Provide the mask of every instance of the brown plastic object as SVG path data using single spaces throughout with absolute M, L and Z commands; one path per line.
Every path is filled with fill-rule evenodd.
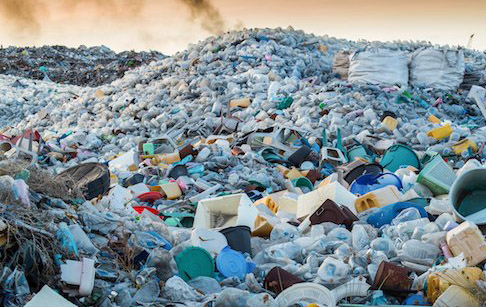
M 179 155 L 181 159 L 181 160 L 190 155 L 192 155 L 194 156 L 196 152 L 194 148 L 191 144 L 186 145 L 186 146 L 179 150 Z
M 382 261 L 379 266 L 372 286 L 374 289 L 378 289 L 392 291 L 409 291 L 412 285 L 412 281 L 409 277 L 409 270 L 406 269 L 385 261 Z
M 314 185 L 315 183 L 315 182 L 321 178 L 321 174 L 316 170 L 308 170 L 310 171 L 306 174 L 306 178 L 308 178 Z
M 332 222 L 339 225 L 342 224 L 346 226 L 349 230 L 352 226 L 353 221 L 357 221 L 359 219 L 347 208 L 338 206 L 333 200 L 327 199 L 321 206 L 310 215 L 309 219 L 312 225 L 319 224 L 325 222 Z
M 282 268 L 278 266 L 276 266 L 269 271 L 265 278 L 264 283 L 264 288 L 277 294 L 277 295 L 286 289 L 293 285 L 297 283 L 303 282 L 303 280 L 296 276 L 288 272 Z

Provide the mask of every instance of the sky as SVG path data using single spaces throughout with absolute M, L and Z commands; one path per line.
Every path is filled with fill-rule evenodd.
M 271 28 L 288 26 L 311 33 L 355 40 L 359 39 L 389 41 L 398 40 L 422 40 L 434 43 L 466 46 L 471 34 L 475 35 L 471 45 L 473 49 L 486 50 L 486 0 L 311 0 L 250 0 L 240 1 L 218 0 L 0 0 L 0 42 L 3 46 L 14 45 L 18 46 L 63 45 L 74 47 L 81 45 L 91 46 L 103 44 L 117 51 L 130 50 L 157 50 L 169 55 L 186 48 L 188 44 L 195 43 L 211 35 L 216 35 L 224 31 L 244 28 Z

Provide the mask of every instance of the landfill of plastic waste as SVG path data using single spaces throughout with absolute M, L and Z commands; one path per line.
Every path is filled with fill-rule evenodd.
M 409 42 L 355 42 L 311 35 L 290 28 L 245 30 L 208 38 L 173 56 L 126 71 L 122 78 L 96 87 L 72 85 L 0 75 L 0 301 L 7 306 L 329 306 L 486 306 L 486 242 L 484 234 L 486 222 L 486 125 L 485 52 Z
M 97 86 L 110 83 L 113 81 L 122 77 L 126 71 L 151 62 L 163 59 L 165 56 L 156 51 L 140 52 L 128 51 L 117 53 L 105 46 L 91 47 L 81 46 L 77 48 L 70 48 L 63 46 L 26 47 L 22 48 L 10 46 L 11 47 L 0 48 L 0 74 L 3 74 L 39 80 L 52 81 L 58 83 L 86 86 Z

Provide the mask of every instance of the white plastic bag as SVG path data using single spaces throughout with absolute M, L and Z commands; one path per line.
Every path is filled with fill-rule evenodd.
M 397 84 L 401 86 L 408 86 L 408 60 L 406 54 L 401 51 L 397 51 L 386 49 L 370 49 L 372 50 L 358 51 L 352 54 L 350 58 L 349 73 L 348 80 L 353 83 L 363 83 L 383 85 L 393 85 Z
M 411 57 L 410 74 L 410 81 L 413 86 L 430 87 L 446 90 L 454 90 L 458 88 L 463 81 L 465 69 L 464 54 L 462 50 L 442 50 L 431 48 L 421 48 L 414 52 Z

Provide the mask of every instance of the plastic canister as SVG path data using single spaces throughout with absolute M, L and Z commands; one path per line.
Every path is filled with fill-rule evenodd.
M 186 281 L 199 276 L 205 276 L 212 277 L 214 272 L 214 261 L 209 252 L 202 248 L 198 247 L 188 247 L 178 254 L 175 258 L 180 277 Z
M 428 162 L 419 174 L 417 178 L 417 182 L 423 184 L 429 188 L 433 192 L 434 196 L 445 194 L 449 193 L 450 188 L 456 179 L 456 174 L 448 164 L 444 161 L 440 155 L 436 155 L 430 162 Z
M 418 157 L 414 151 L 409 147 L 401 144 L 397 144 L 388 148 L 381 159 L 380 164 L 386 169 L 392 172 L 394 172 L 402 166 L 405 165 L 409 165 L 414 167 L 420 170 L 420 161 Z
M 401 198 L 401 194 L 396 186 L 390 185 L 367 193 L 356 200 L 355 205 L 356 209 L 358 213 L 367 210 L 371 208 L 382 207 L 389 204 L 400 202 Z
M 448 137 L 452 134 L 453 130 L 450 125 L 451 124 L 446 124 L 442 126 L 431 130 L 427 132 L 427 135 L 436 139 L 436 140 L 440 140 Z
M 486 224 L 486 168 L 477 168 L 475 169 L 471 169 L 462 173 L 454 182 L 450 190 L 449 196 L 454 214 L 463 220 L 468 220 L 480 225 Z
M 252 263 L 247 262 L 243 254 L 230 248 L 231 247 L 227 246 L 221 250 L 216 258 L 216 266 L 218 270 L 223 276 L 228 277 L 232 277 L 234 276 L 243 279 L 247 273 L 249 273 L 253 271 L 256 266 Z
M 448 232 L 446 236 L 446 240 L 449 247 L 454 256 L 457 256 L 463 252 L 468 266 L 473 266 L 481 262 L 486 259 L 486 242 L 482 234 L 477 225 L 467 220 Z

